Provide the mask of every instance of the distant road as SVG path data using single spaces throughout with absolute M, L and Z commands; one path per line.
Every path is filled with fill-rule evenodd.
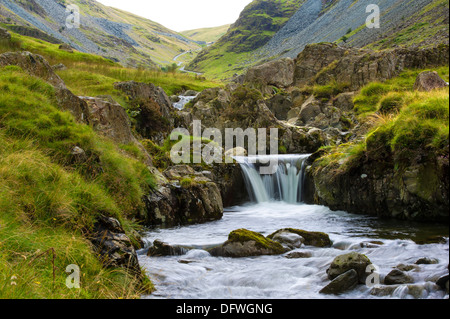
M 203 75 L 203 73 L 196 72 L 192 71 L 185 70 L 185 65 L 184 67 L 183 62 L 178 62 L 178 59 L 182 56 L 189 53 L 194 52 L 191 50 L 184 52 L 175 56 L 173 59 L 174 62 L 177 63 L 178 66 L 183 66 L 180 69 L 181 73 L 182 72 L 190 73 L 198 75 Z M 202 50 L 200 49 L 201 50 L 196 50 L 198 51 Z

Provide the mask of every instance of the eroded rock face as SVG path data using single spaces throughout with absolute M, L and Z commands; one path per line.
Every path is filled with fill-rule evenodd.
M 143 83 L 132 81 L 128 82 L 120 82 L 114 83 L 114 88 L 122 91 L 129 96 L 130 100 L 141 99 L 145 99 L 143 100 L 152 99 L 159 105 L 161 114 L 168 119 L 173 109 L 170 99 L 167 95 L 162 88 L 158 87 L 151 83 Z
M 444 65 L 448 64 L 449 59 L 448 52 L 448 46 L 444 45 L 433 48 L 420 49 L 416 48 L 400 48 L 391 50 L 377 51 L 341 47 L 335 44 L 326 43 L 312 44 L 305 47 L 304 51 L 300 53 L 295 61 L 296 65 L 294 79 L 295 86 L 302 86 L 316 84 L 325 85 L 335 80 L 341 83 L 346 83 L 351 91 L 357 90 L 370 82 L 379 81 L 384 81 L 396 76 L 403 70 L 407 68 L 424 68 Z
M 141 272 L 136 252 L 134 247 L 129 237 L 125 233 L 119 221 L 115 218 L 102 216 L 98 220 L 94 227 L 94 232 L 90 239 L 94 246 L 97 253 L 98 253 L 101 260 L 106 267 L 123 267 L 130 271 L 136 275 L 140 275 Z
M 210 254 L 214 256 L 233 257 L 233 258 L 268 255 L 278 255 L 286 252 L 282 245 L 277 242 L 271 240 L 258 233 L 243 229 L 239 229 L 230 233 L 227 241 L 221 246 L 209 250 Z
M 90 123 L 95 130 L 117 142 L 121 144 L 126 144 L 133 143 L 135 139 L 131 131 L 131 127 L 129 118 L 124 108 L 110 97 L 78 97 L 87 104 L 90 114 Z
M 277 60 L 271 61 L 255 67 L 250 68 L 247 72 L 244 79 L 244 83 L 249 83 L 253 85 L 257 86 L 265 93 L 273 93 L 269 86 L 274 86 L 278 88 L 284 88 L 289 86 L 293 83 L 294 75 L 295 65 L 293 60 L 289 58 L 285 58 Z
M 61 88 L 65 88 L 64 81 L 54 72 L 52 68 L 49 64 L 42 56 L 25 51 L 21 52 L 9 52 L 0 54 L 0 66 L 3 67 L 9 65 L 16 65 L 22 68 L 26 72 L 31 75 L 41 78 L 56 87 Z
M 201 173 L 198 173 L 189 166 L 185 165 L 179 165 L 168 168 L 164 173 L 167 182 L 160 185 L 157 190 L 153 190 L 145 199 L 147 215 L 145 219 L 147 224 L 153 226 L 157 226 L 161 225 L 168 226 L 185 225 L 189 224 L 202 223 L 211 221 L 221 219 L 223 215 L 223 209 L 222 196 L 219 187 L 212 180 Z

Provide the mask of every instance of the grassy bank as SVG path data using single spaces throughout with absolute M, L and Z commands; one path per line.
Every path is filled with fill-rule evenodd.
M 0 298 L 135 298 L 152 287 L 149 281 L 141 282 L 122 269 L 107 270 L 103 268 L 90 243 L 85 237 L 93 228 L 99 215 L 118 218 L 129 235 L 140 227 L 134 219 L 143 213 L 144 207 L 141 198 L 154 184 L 154 179 L 144 164 L 138 161 L 139 153 L 135 157 L 96 133 L 88 126 L 77 123 L 70 113 L 61 111 L 57 106 L 53 87 L 42 80 L 30 76 L 14 65 L 0 69 L 0 290 Z M 81 269 L 81 289 L 68 289 L 65 284 L 68 274 L 64 271 L 69 264 L 77 264 Z M 76 145 L 85 151 L 87 157 L 82 161 L 78 161 L 71 151 Z

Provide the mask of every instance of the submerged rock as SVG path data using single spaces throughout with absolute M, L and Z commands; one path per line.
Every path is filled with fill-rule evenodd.
M 343 293 L 352 289 L 358 284 L 358 273 L 354 269 L 350 269 L 350 270 L 338 276 L 318 293 L 325 294 L 338 294 Z
M 230 233 L 227 241 L 221 246 L 210 249 L 209 252 L 212 256 L 235 257 L 233 258 L 242 257 L 258 256 L 267 255 L 278 255 L 282 254 L 286 251 L 281 244 L 271 240 L 258 233 L 244 229 L 239 229 Z
M 303 244 L 305 245 L 319 247 L 331 247 L 332 243 L 329 237 L 329 235 L 321 232 L 312 232 L 298 229 L 288 228 L 278 230 L 274 233 L 267 236 L 269 239 L 273 239 L 277 234 L 282 233 L 292 233 L 300 236 L 304 239 Z
M 327 271 L 328 277 L 331 281 L 342 274 L 352 269 L 356 271 L 358 275 L 359 284 L 360 283 L 364 284 L 367 276 L 366 270 L 368 265 L 372 264 L 369 258 L 362 254 L 354 252 L 338 256 L 332 262 Z
M 438 264 L 439 262 L 438 260 L 434 258 L 422 257 L 423 258 L 419 258 L 415 263 L 416 265 L 427 264 Z
M 147 256 L 151 257 L 172 256 L 177 256 L 184 255 L 187 251 L 188 250 L 182 247 L 174 246 L 173 246 L 163 242 L 159 240 L 156 240 L 153 242 L 153 246 L 150 247 L 148 251 Z
M 402 284 L 413 283 L 414 279 L 410 276 L 406 274 L 402 271 L 398 269 L 393 269 L 384 279 L 384 284 L 389 285 L 397 285 Z
M 286 258 L 291 259 L 309 258 L 313 257 L 311 252 L 300 252 L 294 251 L 285 256 Z
M 275 234 L 272 238 L 272 240 L 279 243 L 284 247 L 291 250 L 293 249 L 300 248 L 305 240 L 303 237 L 295 233 L 287 231 L 280 231 Z

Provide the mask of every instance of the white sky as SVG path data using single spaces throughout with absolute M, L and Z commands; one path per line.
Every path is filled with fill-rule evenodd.
M 233 23 L 238 19 L 240 12 L 253 0 L 96 0 L 105 5 L 124 10 L 133 13 L 161 24 L 170 29 L 178 32 L 193 29 L 219 26 Z

